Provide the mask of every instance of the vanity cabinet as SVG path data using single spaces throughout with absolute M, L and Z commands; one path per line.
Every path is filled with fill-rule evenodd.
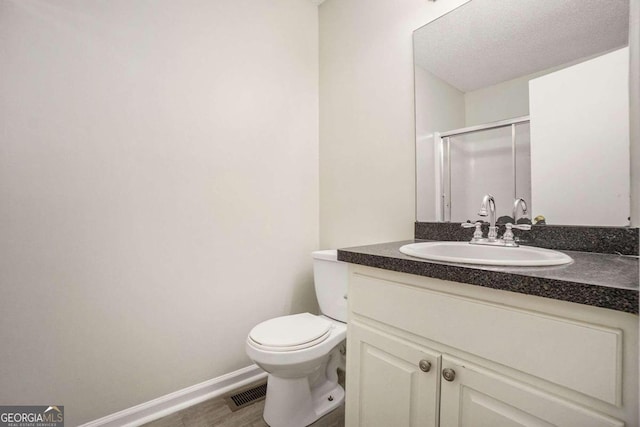
M 559 426 L 602 427 L 625 426 L 622 421 L 574 404 L 570 401 L 559 398 L 550 393 L 545 393 L 544 389 L 532 387 L 523 382 L 515 381 L 508 376 L 462 360 L 444 356 L 443 361 L 443 372 L 454 372 L 455 377 L 448 381 L 443 381 L 441 387 L 440 426 L 534 426 L 538 427 Z
M 397 338 L 356 322 L 351 328 L 351 337 L 355 345 L 347 351 L 357 368 L 348 372 L 350 387 L 358 389 L 352 394 L 357 395 L 358 409 L 355 419 L 345 425 L 372 426 L 436 426 L 438 417 L 440 354 L 434 350 Z
M 577 426 L 638 426 L 638 316 L 628 313 L 367 267 L 350 265 L 349 312 L 347 348 L 346 426 Z

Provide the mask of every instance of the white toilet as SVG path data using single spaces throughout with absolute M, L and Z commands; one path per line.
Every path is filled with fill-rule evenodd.
M 321 315 L 305 313 L 279 317 L 260 323 L 251 330 L 246 342 L 246 352 L 251 359 L 269 374 L 263 419 L 272 427 L 299 427 L 306 426 L 341 405 L 344 400 L 344 389 L 338 384 L 337 367 L 344 368 L 347 306 L 346 296 L 347 286 L 347 264 L 338 261 L 336 249 L 312 252 L 315 288 Z

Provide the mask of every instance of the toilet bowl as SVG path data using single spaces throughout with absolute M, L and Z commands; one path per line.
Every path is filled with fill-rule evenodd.
M 267 393 L 263 418 L 272 427 L 300 427 L 309 425 L 342 404 L 344 400 L 344 390 L 338 382 L 337 368 L 345 368 L 346 311 L 346 292 L 347 270 L 346 264 L 337 261 L 337 251 L 318 251 L 313 253 L 314 261 L 314 282 L 322 315 L 303 313 L 279 317 L 262 322 L 252 329 L 246 340 L 246 352 L 253 361 L 268 373 Z
M 323 316 L 316 316 L 309 313 L 303 313 L 269 320 L 260 324 L 254 328 L 247 339 L 246 348 L 247 353 L 252 360 L 269 374 L 264 414 L 265 421 L 272 427 L 289 426 L 305 426 L 312 423 L 344 402 L 344 390 L 338 383 L 337 368 L 344 368 L 343 344 L 346 337 L 346 325 Z M 299 340 L 283 339 L 288 326 L 301 332 L 301 324 L 308 327 L 310 332 L 306 336 L 302 333 L 298 334 Z

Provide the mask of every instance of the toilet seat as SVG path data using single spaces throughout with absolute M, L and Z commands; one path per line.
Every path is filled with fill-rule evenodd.
M 294 315 L 284 316 L 268 320 L 259 324 L 253 328 L 249 334 L 249 339 L 252 345 L 262 350 L 276 352 L 284 352 L 300 350 L 312 347 L 326 340 L 331 333 L 332 323 L 327 319 L 308 313 L 303 313 Z
M 328 334 L 317 339 L 298 346 L 306 348 L 293 349 L 293 350 L 281 347 L 276 347 L 276 351 L 270 349 L 256 342 L 249 335 L 246 340 L 246 350 L 249 357 L 256 363 L 268 372 L 277 369 L 283 368 L 296 370 L 301 366 L 309 363 L 313 364 L 313 360 L 327 356 L 332 349 L 346 339 L 347 325 L 324 316 L 320 315 L 315 317 L 325 320 L 331 324 Z

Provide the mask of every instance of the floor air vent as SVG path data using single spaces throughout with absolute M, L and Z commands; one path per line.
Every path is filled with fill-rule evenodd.
M 236 411 L 242 408 L 265 398 L 267 389 L 267 383 L 257 384 L 251 385 L 237 391 L 232 395 L 225 396 L 225 400 L 228 406 L 232 411 Z

